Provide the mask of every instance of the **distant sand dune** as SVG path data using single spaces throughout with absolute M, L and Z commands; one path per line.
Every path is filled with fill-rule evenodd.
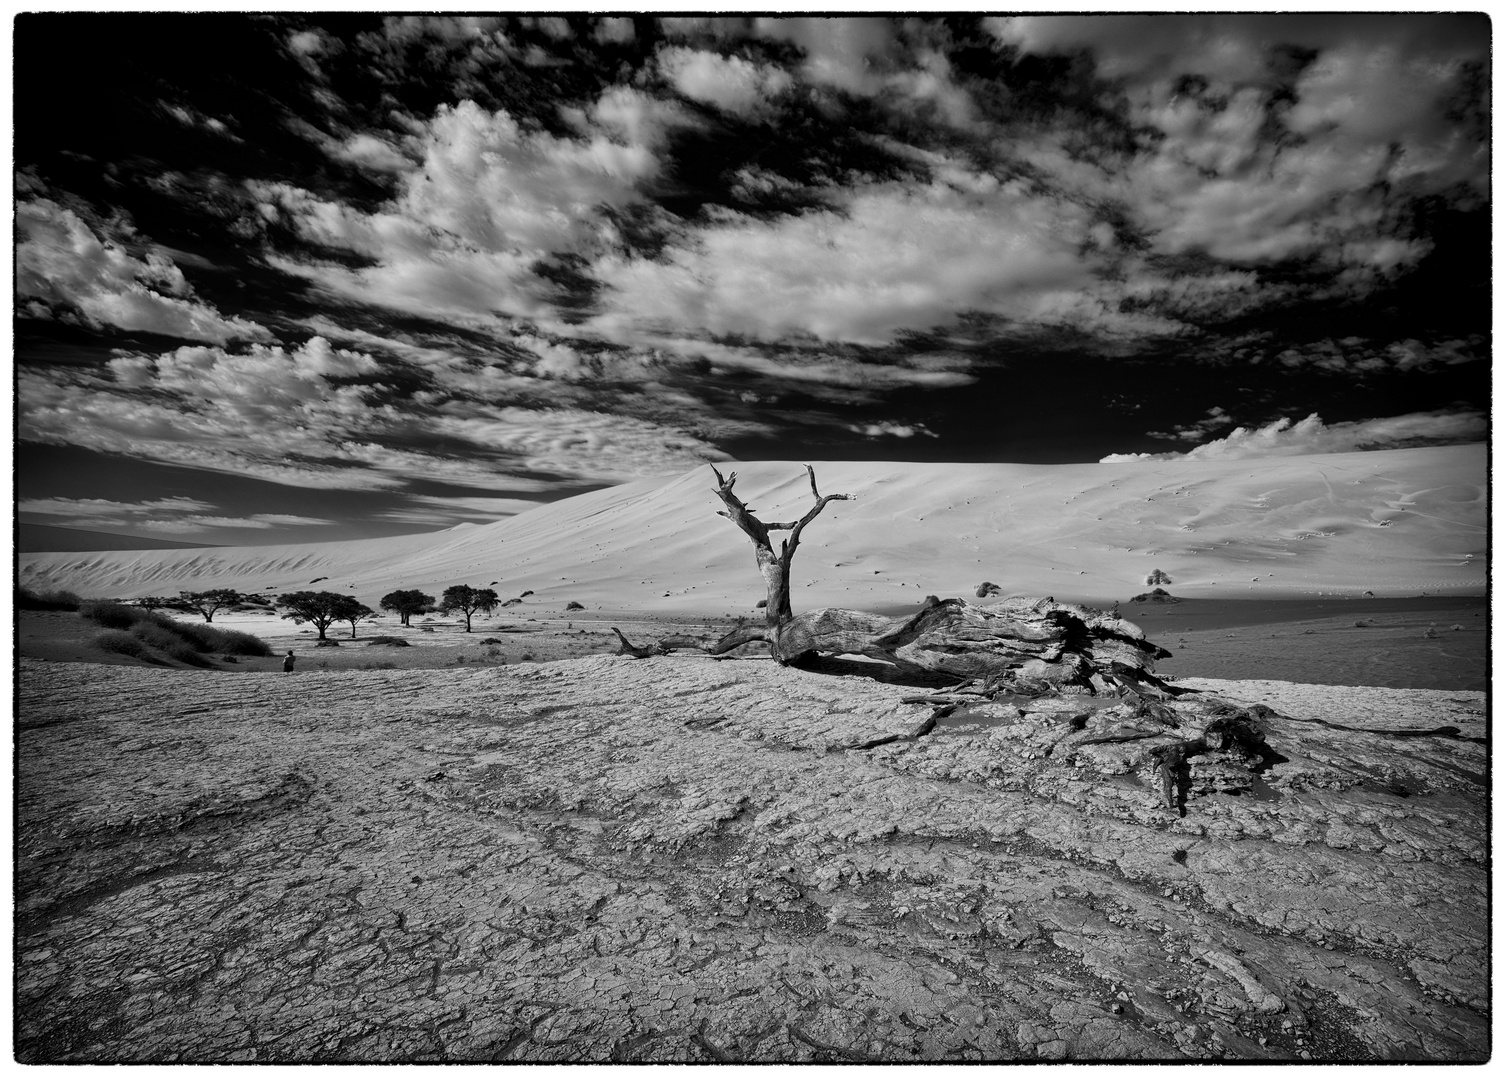
M 833 503 L 806 532 L 794 567 L 796 607 L 889 608 L 917 603 L 928 594 L 967 595 L 985 578 L 1009 593 L 1051 594 L 1069 600 L 1107 602 L 1143 591 L 1146 574 L 1161 568 L 1179 596 L 1240 598 L 1339 594 L 1350 595 L 1479 594 L 1486 588 L 1487 456 L 1485 445 L 1470 445 L 1239 461 L 1061 465 L 815 462 L 821 491 L 851 493 L 855 501 Z M 496 582 L 503 598 L 531 588 L 541 602 L 577 600 L 594 608 L 713 613 L 749 609 L 762 594 L 749 543 L 717 510 L 710 470 L 703 467 L 681 476 L 640 481 L 574 497 L 496 522 L 423 534 L 340 543 L 171 550 L 22 554 L 18 577 L 26 585 L 121 597 L 216 586 L 271 593 L 318 587 L 351 592 L 370 604 L 396 587 L 438 592 L 450 584 Z M 766 520 L 796 518 L 810 505 L 809 485 L 799 462 L 738 463 L 738 493 Z

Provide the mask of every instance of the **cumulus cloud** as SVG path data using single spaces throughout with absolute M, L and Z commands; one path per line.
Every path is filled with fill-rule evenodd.
M 856 94 L 872 94 L 882 83 L 876 69 L 888 59 L 895 46 L 893 30 L 887 20 L 880 18 L 795 17 L 791 18 L 759 18 L 756 22 L 757 32 L 762 36 L 790 41 L 804 50 L 806 57 L 802 73 L 809 80 L 830 85 Z
M 16 209 L 16 295 L 38 300 L 76 314 L 91 327 L 110 327 L 223 344 L 231 339 L 268 340 L 271 334 L 253 321 L 223 315 L 212 306 L 197 300 L 181 270 L 161 250 L 148 246 L 141 257 L 132 256 L 121 244 L 100 236 L 74 211 L 45 198 L 23 202 Z
M 1227 436 L 1182 453 L 1142 454 L 1114 454 L 1101 459 L 1103 463 L 1120 463 L 1136 461 L 1223 460 L 1296 456 L 1429 445 L 1441 445 L 1481 441 L 1488 435 L 1488 424 L 1481 413 L 1434 411 L 1326 425 L 1315 412 L 1297 423 L 1285 417 L 1259 428 L 1238 427 Z
M 308 242 L 365 255 L 372 263 L 356 269 L 342 262 L 269 255 L 276 268 L 306 278 L 327 293 L 401 311 L 484 317 L 498 314 L 537 317 L 550 315 L 560 287 L 535 273 L 538 259 L 557 254 L 599 253 L 617 243 L 617 233 L 607 213 L 641 202 L 641 186 L 659 176 L 663 163 L 658 152 L 671 130 L 695 122 L 677 106 L 625 86 L 608 90 L 587 110 L 564 110 L 579 136 L 565 137 L 523 128 L 505 109 L 491 113 L 468 100 L 440 107 L 430 121 L 418 124 L 401 151 L 371 137 L 354 137 L 331 151 L 339 158 L 360 152 L 367 164 L 400 173 L 401 194 L 374 212 L 361 211 L 284 183 L 252 183 L 248 187 L 264 220 L 287 222 Z
M 1488 32 L 1469 38 L 1467 20 L 1284 14 L 1279 15 L 1021 16 L 987 20 L 998 40 L 1023 51 L 1048 54 L 1086 51 L 1101 76 L 1123 82 L 1128 121 L 1157 135 L 1114 163 L 1113 175 L 1096 176 L 1064 162 L 1058 177 L 1119 204 L 1164 254 L 1205 253 L 1233 263 L 1260 265 L 1311 257 L 1348 273 L 1348 286 L 1364 292 L 1428 254 L 1430 243 L 1400 226 L 1394 209 L 1399 198 L 1471 187 L 1480 197 L 1487 188 L 1487 152 L 1456 121 L 1473 70 L 1486 61 Z M 1311 62 L 1294 59 L 1304 49 Z
M 592 33 L 595 40 L 604 44 L 608 43 L 625 44 L 632 42 L 636 36 L 634 24 L 630 18 L 620 17 L 604 17 L 597 19 Z
M 973 173 L 965 175 L 969 189 L 937 181 L 927 185 L 875 184 L 850 193 L 840 211 L 820 211 L 768 221 L 732 215 L 699 231 L 691 245 L 677 246 L 657 260 L 602 258 L 594 271 L 609 288 L 610 310 L 588 324 L 608 335 L 624 335 L 667 326 L 768 340 L 810 335 L 827 340 L 874 344 L 890 342 L 898 331 L 947 326 L 966 310 L 1047 325 L 1076 325 L 1109 332 L 1177 329 L 1163 319 L 1123 312 L 1099 290 L 1092 266 L 1078 252 L 1091 224 L 1089 212 L 1072 203 L 1041 197 L 1020 184 Z
M 669 45 L 658 53 L 658 63 L 668 80 L 685 96 L 714 106 L 725 112 L 747 118 L 755 118 L 768 114 L 770 100 L 787 91 L 795 84 L 793 78 L 780 68 L 754 63 L 738 57 Z

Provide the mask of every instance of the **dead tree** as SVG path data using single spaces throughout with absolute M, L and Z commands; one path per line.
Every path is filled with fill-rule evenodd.
M 819 495 L 813 468 L 807 463 L 806 467 L 815 504 L 799 521 L 765 523 L 754 517 L 752 512 L 732 490 L 738 476 L 734 470 L 726 478 L 712 465 L 718 484 L 716 493 L 728 509 L 716 512 L 729 519 L 753 540 L 757 565 L 766 585 L 765 626 L 740 629 L 726 636 L 711 649 L 712 653 L 721 653 L 753 641 L 766 641 L 776 659 L 786 663 L 799 653 L 786 654 L 780 644 L 781 634 L 793 618 L 790 599 L 790 566 L 804 529 L 830 502 L 851 499 L 847 494 Z M 790 535 L 781 541 L 780 549 L 776 554 L 770 534 L 775 531 L 786 531 Z
M 798 522 L 763 523 L 734 493 L 735 471 L 725 478 L 712 466 L 719 484 L 715 492 L 727 508 L 717 512 L 733 521 L 754 542 L 756 561 L 768 591 L 764 625 L 733 630 L 708 650 L 717 655 L 756 640 L 767 643 L 775 659 L 786 664 L 813 653 L 863 655 L 914 669 L 952 674 L 988 685 L 1007 681 L 1013 688 L 1037 693 L 1069 686 L 1088 693 L 1109 692 L 1156 698 L 1169 692 L 1152 674 L 1155 660 L 1170 655 L 1147 641 L 1139 628 L 1115 615 L 1053 600 L 1012 597 L 988 606 L 931 596 L 922 609 L 909 617 L 891 618 L 865 612 L 831 608 L 795 615 L 790 604 L 790 567 L 802 530 L 832 501 L 850 499 L 850 495 L 820 495 L 812 466 L 806 465 L 815 504 Z M 790 533 L 776 552 L 770 534 L 776 530 Z

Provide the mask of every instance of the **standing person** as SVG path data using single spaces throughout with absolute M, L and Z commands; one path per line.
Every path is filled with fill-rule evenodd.
M 286 674 L 294 672 L 295 656 L 293 650 L 289 649 L 283 661 L 283 670 Z

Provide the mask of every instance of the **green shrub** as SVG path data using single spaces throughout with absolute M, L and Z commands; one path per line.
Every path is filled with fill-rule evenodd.
M 78 612 L 83 617 L 111 629 L 126 630 L 145 617 L 147 613 L 138 608 L 110 601 L 86 601 L 79 606 Z
M 243 631 L 220 629 L 215 632 L 220 642 L 219 648 L 236 655 L 261 657 L 271 655 L 271 650 L 267 643 L 258 637 Z
M 198 652 L 208 652 L 216 648 L 216 639 L 218 632 L 206 624 L 197 624 L 178 622 L 174 619 L 169 631 L 175 634 Z
M 39 592 L 20 586 L 17 590 L 17 607 L 22 610 L 38 610 L 77 611 L 82 602 L 76 594 L 65 590 L 58 590 Z
M 212 662 L 200 652 L 194 644 L 186 640 L 182 640 L 176 645 L 164 650 L 166 654 L 173 659 L 194 667 L 212 667 Z
M 109 630 L 96 636 L 92 641 L 96 646 L 105 650 L 140 659 L 151 659 L 149 651 L 143 643 L 130 634 L 117 630 Z
M 153 622 L 142 620 L 132 627 L 131 634 L 145 645 L 165 652 L 188 644 L 184 639 L 167 628 Z

